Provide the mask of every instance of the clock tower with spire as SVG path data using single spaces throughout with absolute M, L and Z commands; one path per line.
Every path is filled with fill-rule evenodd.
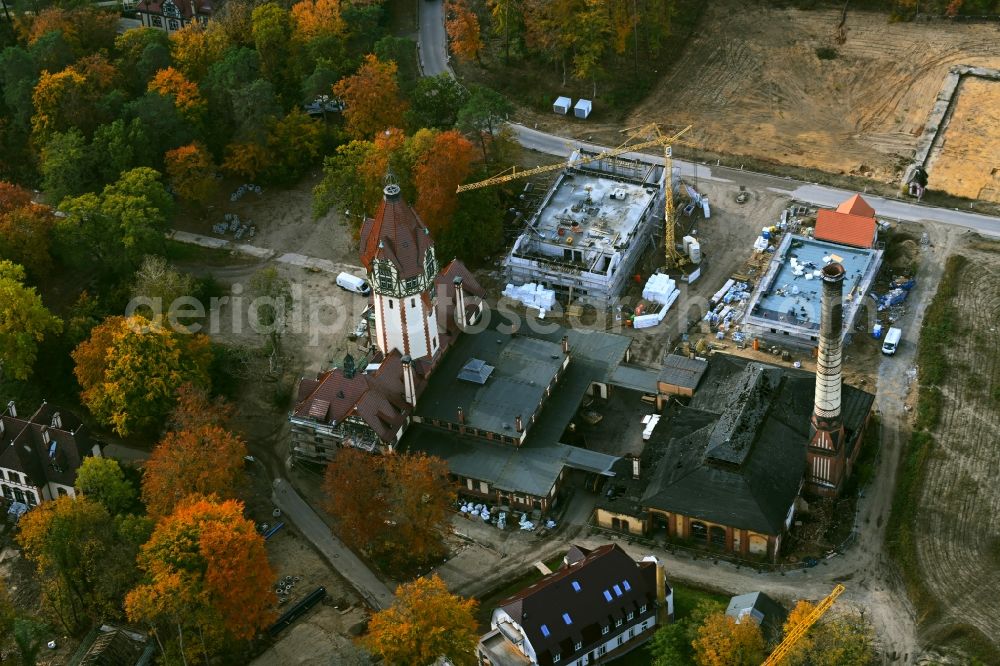
M 375 343 L 386 356 L 394 350 L 413 359 L 435 358 L 441 349 L 436 313 L 434 282 L 438 270 L 433 241 L 427 228 L 412 209 L 402 198 L 398 184 L 391 182 L 384 187 L 384 198 L 373 218 L 366 219 L 361 231 L 360 246 L 362 262 L 367 272 L 372 291 L 375 320 Z

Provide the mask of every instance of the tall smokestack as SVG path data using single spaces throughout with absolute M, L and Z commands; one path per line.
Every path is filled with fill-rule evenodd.
M 841 413 L 842 371 L 842 285 L 845 275 L 845 268 L 839 263 L 830 263 L 822 269 L 823 286 L 822 293 L 820 331 L 816 373 L 814 408 L 811 420 L 811 436 L 807 456 L 807 476 L 813 491 L 826 495 L 835 495 L 839 492 L 846 469 L 843 423 Z
M 816 375 L 814 410 L 812 419 L 814 428 L 827 430 L 839 427 L 841 422 L 842 348 L 841 340 L 842 330 L 842 285 L 845 275 L 845 268 L 839 263 L 830 263 L 822 269 L 823 286 L 822 291 L 820 331 Z

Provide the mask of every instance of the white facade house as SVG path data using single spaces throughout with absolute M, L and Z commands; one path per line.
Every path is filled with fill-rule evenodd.
M 101 456 L 100 446 L 91 444 L 82 422 L 73 415 L 44 403 L 28 417 L 19 416 L 16 404 L 11 400 L 0 417 L 0 492 L 6 504 L 19 503 L 29 508 L 61 496 L 75 496 L 74 486 L 77 470 L 87 456 Z
M 561 568 L 527 589 L 502 602 L 493 612 L 490 631 L 481 638 L 477 651 L 480 666 L 545 666 L 558 665 L 583 666 L 603 663 L 619 657 L 644 643 L 655 632 L 657 625 L 670 621 L 673 615 L 673 595 L 666 582 L 662 564 L 650 556 L 637 563 L 617 545 L 610 544 L 590 551 L 574 545 L 567 555 Z

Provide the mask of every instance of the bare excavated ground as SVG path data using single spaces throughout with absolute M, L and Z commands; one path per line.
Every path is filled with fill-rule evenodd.
M 952 115 L 941 137 L 940 151 L 932 156 L 928 163 L 928 171 L 935 187 L 959 196 L 987 201 L 1000 202 L 1000 81 L 965 76 L 957 89 Z
M 950 66 L 963 64 L 996 68 L 1000 62 L 997 25 L 890 22 L 887 14 L 849 10 L 845 24 L 846 40 L 839 46 L 833 38 L 840 19 L 840 8 L 808 10 L 776 8 L 757 1 L 719 0 L 708 4 L 695 34 L 652 93 L 635 108 L 623 126 L 636 126 L 651 122 L 693 126 L 686 139 L 697 148 L 713 153 L 829 172 L 860 175 L 888 183 L 899 178 L 909 162 Z M 594 124 L 547 114 L 525 114 L 525 121 L 562 134 L 611 141 L 621 126 Z M 817 49 L 835 49 L 836 57 L 819 59 Z M 982 142 L 979 151 L 997 150 L 997 143 Z M 949 128 L 950 141 L 961 143 L 954 128 Z M 936 180 L 929 187 L 941 187 Z
M 1000 589 L 997 582 L 1000 571 L 1000 496 L 996 491 L 996 476 L 1000 461 L 997 437 L 1000 432 L 1000 243 L 975 241 L 958 250 L 969 259 L 953 302 L 957 315 L 949 353 L 950 374 L 942 387 L 943 405 L 934 454 L 930 457 L 917 516 L 920 529 L 915 544 L 924 582 L 940 606 L 940 619 L 932 630 L 943 639 L 964 634 L 971 625 L 1000 650 Z

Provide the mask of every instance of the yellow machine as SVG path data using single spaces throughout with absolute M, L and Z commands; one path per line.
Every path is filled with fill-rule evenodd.
M 674 212 L 672 171 L 672 145 L 684 134 L 691 129 L 690 125 L 671 136 L 664 135 L 657 124 L 653 123 L 637 128 L 626 130 L 630 135 L 630 139 L 617 148 L 604 151 L 594 155 L 583 156 L 563 162 L 519 171 L 513 166 L 509 172 L 473 183 L 458 185 L 457 193 L 488 187 L 539 174 L 585 164 L 656 146 L 664 147 L 665 211 L 665 260 L 668 269 L 679 267 L 686 261 L 683 255 L 676 250 L 675 233 L 676 222 Z M 654 138 L 630 144 L 629 141 L 643 135 L 654 134 Z
M 805 619 L 800 622 L 771 653 L 761 666 L 777 666 L 796 643 L 829 609 L 837 598 L 844 592 L 845 588 L 842 584 L 838 584 L 827 597 L 822 600 Z

